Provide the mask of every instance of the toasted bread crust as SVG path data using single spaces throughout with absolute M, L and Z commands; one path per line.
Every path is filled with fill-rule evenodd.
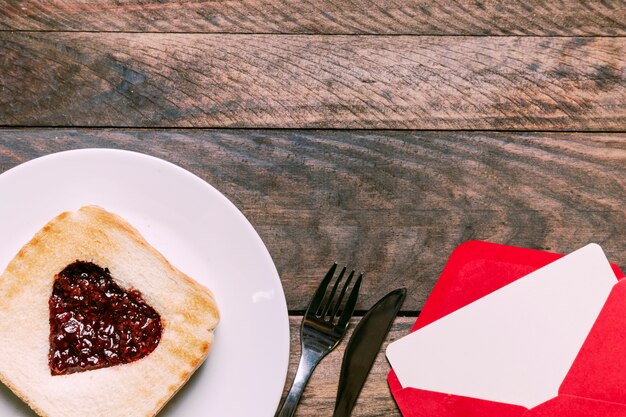
M 206 358 L 213 342 L 213 330 L 219 320 L 219 312 L 212 293 L 206 288 L 175 268 L 130 225 L 119 216 L 95 206 L 86 206 L 75 212 L 66 212 L 57 216 L 39 231 L 17 254 L 0 277 L 0 380 L 42 417 L 80 417 L 86 409 L 76 412 L 67 411 L 70 404 L 85 405 L 81 401 L 70 397 L 112 387 L 123 388 L 128 392 L 117 393 L 111 404 L 99 402 L 97 410 L 89 410 L 91 416 L 128 416 L 131 409 L 136 416 L 154 417 L 183 385 Z M 77 259 L 86 260 L 109 268 L 113 277 L 124 287 L 133 287 L 141 291 L 144 297 L 161 315 L 164 327 L 162 340 L 154 352 L 141 360 L 123 365 L 53 378 L 47 368 L 47 355 L 43 359 L 41 354 L 48 349 L 48 301 L 55 273 Z M 18 344 L 45 344 L 44 349 L 38 347 L 25 350 L 26 361 L 14 358 L 17 349 L 2 337 L 4 332 L 18 332 Z M 33 323 L 26 331 L 11 321 L 11 315 L 27 314 L 31 311 Z M 30 369 L 36 378 L 43 380 L 42 388 L 13 366 L 15 361 Z M 122 410 L 116 409 L 131 399 L 141 398 L 140 404 Z M 30 310 L 24 309 L 21 303 L 32 298 L 36 305 Z M 143 383 L 152 384 L 152 390 L 146 391 Z M 79 393 L 72 393 L 74 386 Z M 40 305 L 45 300 L 45 309 Z

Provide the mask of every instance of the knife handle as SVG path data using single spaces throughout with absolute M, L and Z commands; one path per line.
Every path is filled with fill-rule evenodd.
M 307 354 L 303 354 L 300 359 L 299 365 L 294 379 L 291 386 L 288 394 L 278 412 L 276 413 L 275 417 L 292 417 L 294 414 L 302 394 L 306 386 L 313 371 L 322 358 L 322 356 Z

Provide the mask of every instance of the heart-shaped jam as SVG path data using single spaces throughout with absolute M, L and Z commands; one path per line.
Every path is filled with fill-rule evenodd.
M 112 366 L 132 362 L 149 355 L 159 344 L 163 328 L 159 314 L 144 301 L 140 292 L 133 289 L 126 291 L 115 283 L 108 270 L 90 262 L 76 261 L 66 267 L 55 277 L 52 294 L 49 301 L 50 315 L 50 340 L 49 363 L 52 375 L 60 375 Z

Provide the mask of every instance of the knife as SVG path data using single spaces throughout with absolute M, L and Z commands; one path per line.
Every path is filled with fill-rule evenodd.
M 349 417 L 376 357 L 397 314 L 406 296 L 406 288 L 399 288 L 386 295 L 373 306 L 358 323 L 349 341 L 344 354 L 341 369 L 336 402 L 333 417 Z

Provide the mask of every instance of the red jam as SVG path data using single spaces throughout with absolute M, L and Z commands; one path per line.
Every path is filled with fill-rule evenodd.
M 49 363 L 52 375 L 60 375 L 90 370 L 132 362 L 149 355 L 159 344 L 163 330 L 160 315 L 143 300 L 140 292 L 133 289 L 126 291 L 114 282 L 108 270 L 90 262 L 76 261 L 61 271 L 55 278 L 52 294 L 49 301 L 50 315 L 50 340 Z

